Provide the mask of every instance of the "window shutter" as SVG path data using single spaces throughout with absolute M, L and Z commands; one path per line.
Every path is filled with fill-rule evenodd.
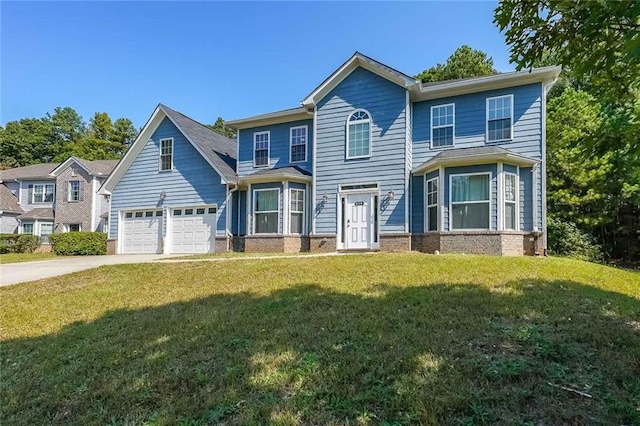
M 69 181 L 65 181 L 64 184 L 63 197 L 64 195 L 64 201 L 70 201 L 69 194 L 69 189 L 70 183 Z
M 28 186 L 28 204 L 32 204 L 33 202 L 33 185 L 31 184 L 29 185 Z
M 78 201 L 83 201 L 84 199 L 84 181 L 79 181 L 79 192 Z

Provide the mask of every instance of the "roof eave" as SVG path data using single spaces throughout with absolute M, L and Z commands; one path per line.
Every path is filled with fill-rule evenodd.
M 240 130 L 254 127 L 284 123 L 308 119 L 310 118 L 310 114 L 306 108 L 300 107 L 290 110 L 277 112 L 239 119 L 227 121 L 224 122 L 225 126 L 229 127 L 236 130 Z
M 541 161 L 511 153 L 501 153 L 499 154 L 484 154 L 469 156 L 463 156 L 447 158 L 441 158 L 435 157 L 412 170 L 412 174 L 417 175 L 428 173 L 441 167 L 450 167 L 471 165 L 480 164 L 487 164 L 497 162 L 504 162 L 519 166 L 531 166 Z
M 312 176 L 295 175 L 287 173 L 281 173 L 279 174 L 275 174 L 252 176 L 252 175 L 241 177 L 238 182 L 238 184 L 253 183 L 257 183 L 279 181 L 290 181 L 307 183 L 308 182 L 312 182 Z

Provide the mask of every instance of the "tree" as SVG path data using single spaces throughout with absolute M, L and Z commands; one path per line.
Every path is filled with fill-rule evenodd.
M 113 122 L 109 116 L 106 112 L 96 112 L 93 117 L 90 121 L 90 130 L 96 138 L 104 140 L 111 140 L 114 130 Z
M 207 125 L 207 127 L 211 129 L 217 133 L 223 136 L 231 138 L 235 138 L 236 135 L 234 130 L 226 126 L 222 117 L 218 117 L 216 121 L 213 125 Z
M 511 59 L 519 70 L 533 67 L 550 51 L 556 55 L 560 65 L 570 69 L 577 78 L 592 87 L 591 91 L 612 101 L 633 99 L 633 91 L 640 86 L 640 2 L 636 0 L 600 1 L 534 0 L 529 1 L 513 0 L 502 0 L 495 11 L 494 22 L 505 35 L 507 43 L 510 47 Z
M 0 132 L 0 162 L 3 167 L 18 167 L 43 162 L 48 162 L 53 160 L 54 155 L 49 144 L 47 142 L 51 135 L 53 130 L 51 120 L 44 119 L 30 118 L 17 121 L 8 122 L 5 129 Z
M 445 64 L 436 64 L 414 77 L 424 82 L 431 82 L 455 79 L 485 76 L 498 73 L 493 67 L 493 59 L 484 52 L 480 50 L 475 50 L 465 44 L 456 50 L 447 60 Z
M 138 134 L 138 132 L 135 128 L 131 120 L 126 118 L 118 118 L 114 124 L 113 136 L 112 140 L 120 144 L 123 148 L 122 155 L 129 148 L 134 141 Z

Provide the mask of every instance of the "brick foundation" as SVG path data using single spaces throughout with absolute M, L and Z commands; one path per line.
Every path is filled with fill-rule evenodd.
M 230 247 L 231 241 L 230 237 L 216 237 L 215 240 L 215 252 L 218 253 L 225 253 L 229 251 L 230 251 Z
M 309 239 L 309 251 L 317 253 L 327 253 L 336 251 L 336 235 L 313 235 L 308 237 Z
M 539 245 L 541 241 L 540 236 L 533 233 L 526 233 L 510 231 L 471 231 L 467 232 L 435 232 L 411 235 L 411 246 L 412 250 L 428 253 L 433 253 L 437 250 L 442 253 L 454 253 L 483 254 L 503 256 L 512 256 L 533 255 L 540 252 Z
M 379 238 L 380 242 L 380 251 L 389 252 L 407 252 L 411 250 L 411 234 L 381 234 Z
M 117 250 L 118 240 L 116 239 L 108 239 L 107 242 L 107 254 L 109 255 L 113 255 L 117 254 Z

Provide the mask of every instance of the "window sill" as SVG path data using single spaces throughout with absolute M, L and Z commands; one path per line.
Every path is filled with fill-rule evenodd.
M 164 170 L 159 170 L 159 173 L 168 173 L 174 171 L 173 167 L 172 169 Z
M 344 158 L 347 160 L 365 159 L 371 158 L 371 155 L 367 155 L 365 156 L 357 156 L 350 157 L 348 156 Z
M 434 146 L 430 144 L 430 149 L 433 150 L 443 150 L 452 149 L 456 148 L 455 141 L 454 142 L 452 145 Z
M 513 142 L 513 138 L 509 138 L 511 139 L 506 139 L 490 141 L 486 140 L 485 144 L 491 144 L 508 143 Z

